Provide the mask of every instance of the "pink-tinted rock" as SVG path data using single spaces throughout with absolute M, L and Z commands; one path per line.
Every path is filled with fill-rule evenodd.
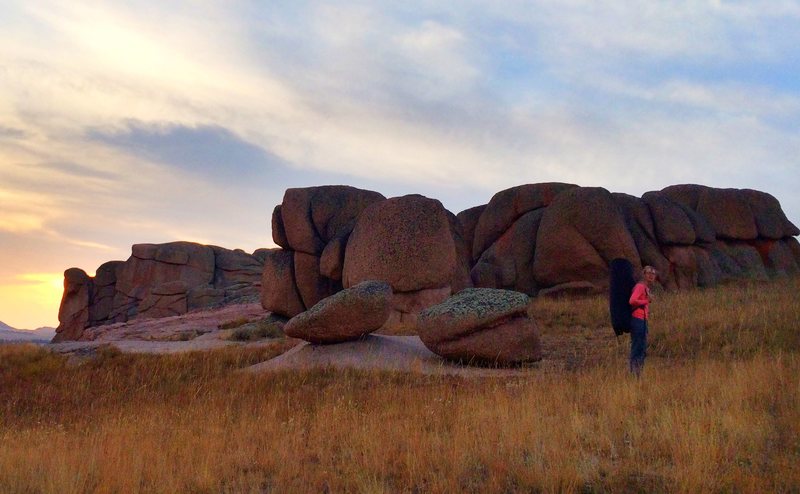
M 390 287 L 386 282 L 365 281 L 322 300 L 306 311 L 290 319 L 284 327 L 284 331 L 289 337 L 300 338 L 313 343 L 334 343 L 355 340 L 380 328 L 386 321 L 390 313 L 392 292 Z
M 691 245 L 695 243 L 697 238 L 693 224 L 685 209 L 665 195 L 659 192 L 648 192 L 643 195 L 642 199 L 650 210 L 653 221 L 656 240 L 661 245 Z
M 359 214 L 369 205 L 384 200 L 384 196 L 376 192 L 359 189 L 354 187 L 337 185 L 303 188 L 291 188 L 286 190 L 280 212 L 289 248 L 319 257 L 327 243 L 334 238 L 345 234 L 351 230 Z
M 280 204 L 275 206 L 272 216 L 271 223 L 272 237 L 275 244 L 286 249 L 290 249 L 285 229 L 281 212 L 283 207 Z
M 464 210 L 457 214 L 457 218 L 462 227 L 462 235 L 467 245 L 471 263 L 472 259 L 472 252 L 476 227 L 480 217 L 486 208 L 488 206 L 484 204 Z
M 626 227 L 624 219 L 611 194 L 606 189 L 582 187 L 563 191 L 544 212 L 539 226 L 534 257 L 534 271 L 536 283 L 541 287 L 549 287 L 575 281 L 587 281 L 602 288 L 608 286 L 608 266 L 612 259 L 623 258 L 630 260 L 633 265 L 640 265 L 640 259 L 634 241 Z
M 427 348 L 443 357 L 468 363 L 485 363 L 507 365 L 538 360 L 542 357 L 537 325 L 527 315 L 528 296 L 517 292 L 484 288 L 465 289 L 442 303 L 421 311 L 418 321 L 419 336 Z
M 340 236 L 333 239 L 327 244 L 320 258 L 320 274 L 333 280 L 341 280 L 343 270 L 346 245 L 349 238 L 349 234 Z
M 698 282 L 698 267 L 696 254 L 691 246 L 669 245 L 664 247 L 663 251 L 670 264 L 670 275 L 679 289 L 688 289 L 696 287 Z
M 224 288 L 244 283 L 249 285 L 260 286 L 263 268 L 263 261 L 239 249 L 231 250 L 216 246 L 210 246 L 214 253 L 214 271 L 213 286 L 216 288 Z
M 476 261 L 485 250 L 499 238 L 519 217 L 528 212 L 536 209 L 545 207 L 552 203 L 556 196 L 562 192 L 578 186 L 572 184 L 558 183 L 540 183 L 523 185 L 504 190 L 495 194 L 485 208 L 479 219 L 475 229 L 472 250 L 472 256 Z
M 294 252 L 280 249 L 271 249 L 265 258 L 262 279 L 261 304 L 264 309 L 288 317 L 292 317 L 304 311 L 305 307 L 298 292 L 294 274 Z
M 746 195 L 736 189 L 724 189 L 708 188 L 703 191 L 699 199 L 697 211 L 710 223 L 718 238 L 741 240 L 755 240 L 758 236 L 758 231 L 755 220 Z
M 483 253 L 471 271 L 473 283 L 478 287 L 511 289 L 531 295 L 535 295 L 538 288 L 534 276 L 534 254 L 536 246 L 536 240 L 540 223 L 545 210 L 541 208 L 524 214 L 516 221 L 487 249 Z
M 790 245 L 787 241 L 767 239 L 763 240 L 755 241 L 753 245 L 759 253 L 766 268 L 767 272 L 771 277 L 797 275 L 800 271 L 800 267 L 796 261 Z
M 323 299 L 332 295 L 343 288 L 339 281 L 325 277 L 320 274 L 320 258 L 312 255 L 306 254 L 302 252 L 294 252 L 294 273 L 298 291 L 305 307 L 309 308 L 313 306 Z
M 741 278 L 761 280 L 767 280 L 768 276 L 761 256 L 756 248 L 748 243 L 740 241 L 725 240 L 714 243 L 714 248 L 720 250 L 737 264 L 739 270 L 736 274 L 736 278 Z
M 77 268 L 70 268 L 64 272 L 64 290 L 58 316 L 59 322 L 53 342 L 76 340 L 80 338 L 89 321 L 89 300 L 92 289 L 92 281 L 85 271 Z
M 676 285 L 669 275 L 669 262 L 663 254 L 655 236 L 655 229 L 650 211 L 646 203 L 639 198 L 627 194 L 613 193 L 612 195 L 623 216 L 627 227 L 635 243 L 643 265 L 653 265 L 661 275 L 659 280 L 661 284 L 670 289 L 677 289 Z
M 695 256 L 697 268 L 697 286 L 702 287 L 709 287 L 714 286 L 720 282 L 724 277 L 720 268 L 714 261 L 710 251 L 711 245 L 702 247 L 698 246 L 692 246 Z
M 380 280 L 388 282 L 395 291 L 409 292 L 430 288 L 452 287 L 464 283 L 463 277 L 466 267 L 460 262 L 448 214 L 439 201 L 415 195 L 389 199 L 373 204 L 362 212 L 347 244 L 342 282 L 346 288 L 367 280 Z
M 426 289 L 410 292 L 394 292 L 392 298 L 392 310 L 385 324 L 380 330 L 393 333 L 416 333 L 416 326 L 419 313 L 423 310 L 427 308 L 440 303 L 447 299 L 452 293 L 450 287 Z
M 89 326 L 104 324 L 109 322 L 109 317 L 113 310 L 113 304 L 116 291 L 115 284 L 116 286 L 117 272 L 124 266 L 124 261 L 111 261 L 103 264 L 97 268 L 95 276 L 93 280 L 93 288 L 89 304 Z
M 800 234 L 800 230 L 786 218 L 778 200 L 773 196 L 764 192 L 748 189 L 744 189 L 739 192 L 745 197 L 753 214 L 759 237 L 778 240 L 787 237 L 792 237 Z

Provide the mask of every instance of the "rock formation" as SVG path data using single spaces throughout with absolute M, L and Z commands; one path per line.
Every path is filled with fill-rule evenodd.
M 132 247 L 132 256 L 126 261 L 114 261 L 103 264 L 97 269 L 95 277 L 90 277 L 82 270 L 73 267 L 65 272 L 65 289 L 59 313 L 59 325 L 54 341 L 75 340 L 80 338 L 85 328 L 126 321 L 137 317 L 156 318 L 184 314 L 193 309 L 246 301 L 258 300 L 264 263 L 258 257 L 239 250 L 233 250 L 187 242 L 174 242 L 165 244 L 137 244 Z
M 666 289 L 683 289 L 739 279 L 762 279 L 800 274 L 800 230 L 786 218 L 777 200 L 767 193 L 746 189 L 720 189 L 698 185 L 676 185 L 637 196 L 563 183 L 525 184 L 498 192 L 488 203 L 452 215 L 437 200 L 415 195 L 387 199 L 379 193 L 346 186 L 329 186 L 289 189 L 272 213 L 272 238 L 280 248 L 256 250 L 253 254 L 184 242 L 134 245 L 129 260 L 104 263 L 93 278 L 76 268 L 65 271 L 65 291 L 59 313 L 58 340 L 79 338 L 85 328 L 139 317 L 161 317 L 259 296 L 263 308 L 285 317 L 294 317 L 336 293 L 370 279 L 386 282 L 392 289 L 391 313 L 385 327 L 415 331 L 418 313 L 469 287 L 507 289 L 533 296 L 555 296 L 602 292 L 607 288 L 608 264 L 613 258 L 626 258 L 636 266 L 651 264 L 659 270 L 659 281 Z

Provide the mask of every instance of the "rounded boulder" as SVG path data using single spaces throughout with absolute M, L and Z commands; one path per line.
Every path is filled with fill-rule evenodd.
M 346 248 L 343 273 L 343 285 L 346 289 L 366 280 L 380 280 L 388 282 L 394 291 L 406 292 L 451 286 L 462 288 L 464 275 L 467 271 L 466 260 L 459 256 L 449 216 L 440 201 L 417 195 L 410 195 L 390 199 L 373 204 L 362 212 L 351 234 Z
M 462 291 L 444 301 L 421 312 L 418 319 L 419 337 L 430 350 L 445 358 L 470 363 L 509 365 L 541 359 L 542 352 L 537 325 L 527 315 L 528 295 L 513 291 L 488 288 L 470 288 Z
M 308 310 L 290 319 L 284 327 L 284 331 L 288 336 L 305 340 L 314 343 L 334 343 L 355 340 L 380 328 L 388 320 L 391 309 L 392 289 L 387 283 L 378 281 L 365 281 L 322 300 Z

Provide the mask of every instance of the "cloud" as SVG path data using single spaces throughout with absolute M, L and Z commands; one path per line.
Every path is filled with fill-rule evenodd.
M 107 144 L 150 161 L 165 164 L 185 172 L 195 172 L 223 183 L 247 181 L 270 172 L 274 174 L 287 166 L 285 162 L 273 154 L 260 147 L 244 141 L 229 130 L 219 126 L 205 125 L 190 127 L 173 124 L 148 124 L 136 121 L 125 122 L 121 128 L 88 130 L 87 137 L 91 140 Z
M 15 128 L 0 125 L 0 139 L 20 139 L 26 137 L 27 133 L 23 130 Z

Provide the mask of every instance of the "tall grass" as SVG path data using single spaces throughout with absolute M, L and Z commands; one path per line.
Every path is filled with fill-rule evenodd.
M 69 365 L 66 359 L 29 346 L 0 347 L 0 493 L 173 492 L 788 492 L 800 490 L 800 363 L 796 335 L 799 329 L 791 295 L 776 295 L 786 303 L 764 322 L 750 322 L 747 315 L 761 311 L 747 306 L 759 300 L 759 287 L 728 287 L 691 294 L 664 294 L 658 299 L 652 327 L 658 358 L 649 361 L 642 380 L 625 373 L 624 350 L 612 340 L 602 299 L 538 302 L 531 308 L 552 346 L 563 335 L 569 344 L 582 340 L 604 358 L 583 360 L 568 371 L 544 366 L 528 370 L 522 378 L 470 379 L 382 373 L 323 371 L 251 375 L 238 370 L 284 350 L 289 342 L 261 349 L 229 349 L 185 355 L 134 356 L 108 351 L 83 365 Z M 702 309 L 707 302 L 730 317 L 709 318 Z M 740 331 L 724 331 L 726 322 L 739 321 Z M 676 313 L 674 307 L 685 307 L 685 315 Z

